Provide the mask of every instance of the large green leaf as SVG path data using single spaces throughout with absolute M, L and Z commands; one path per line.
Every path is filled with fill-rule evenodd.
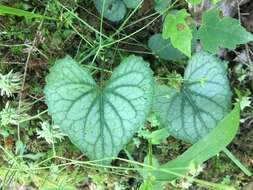
M 200 29 L 199 28 L 198 35 L 200 40 L 205 50 L 213 53 L 217 53 L 219 47 L 220 48 L 224 48 L 235 49 L 237 44 L 244 44 L 250 42 L 248 41 L 253 41 L 253 35 L 245 30 L 241 25 L 239 21 L 239 20 L 228 17 L 220 18 L 218 9 L 211 9 L 211 10 L 204 12 Z
M 159 169 L 165 171 L 155 172 L 153 174 L 156 178 L 157 181 L 169 181 L 174 180 L 181 175 L 185 175 L 192 169 L 192 165 L 197 166 L 201 164 L 205 161 L 216 155 L 221 151 L 232 141 L 236 134 L 238 130 L 240 118 L 240 104 L 238 103 L 235 107 L 223 120 L 219 122 L 218 126 L 212 130 L 209 134 L 204 137 L 181 155 L 175 159 L 161 166 Z
M 116 68 L 108 82 L 104 85 L 97 85 L 89 73 L 69 57 L 58 61 L 52 68 L 47 78 L 47 84 L 44 91 L 46 96 L 46 102 L 48 106 L 49 113 L 52 117 L 54 122 L 67 134 L 73 143 L 91 159 L 99 159 L 109 157 L 116 156 L 125 144 L 131 139 L 133 135 L 144 123 L 151 107 L 154 81 L 153 82 L 152 72 L 148 65 L 141 57 L 131 56 L 123 60 L 120 66 Z
M 230 110 L 231 100 L 231 93 L 225 65 L 225 63 L 208 53 L 201 52 L 195 54 L 189 62 L 184 75 L 184 83 L 179 90 L 170 88 L 164 85 L 159 87 L 156 91 L 156 95 L 154 107 L 162 123 L 169 131 L 170 135 L 188 142 L 194 143 L 210 132 L 217 124 L 228 112 Z

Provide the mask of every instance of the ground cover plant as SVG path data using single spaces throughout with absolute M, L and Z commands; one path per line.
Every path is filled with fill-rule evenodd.
M 252 2 L 245 0 L 123 0 L 27 1 L 3 0 L 0 5 L 0 53 L 1 57 L 0 78 L 0 189 L 136 189 L 145 190 L 168 189 L 252 189 L 252 170 L 253 158 L 252 139 L 253 111 L 252 107 L 253 75 L 253 51 Z

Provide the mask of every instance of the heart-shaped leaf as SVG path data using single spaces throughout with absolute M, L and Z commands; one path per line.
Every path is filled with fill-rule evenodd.
M 154 107 L 162 123 L 169 131 L 171 135 L 177 138 L 193 143 L 197 141 L 202 137 L 209 133 L 225 115 L 229 112 L 231 104 L 231 93 L 225 65 L 226 64 L 209 53 L 201 52 L 195 54 L 189 62 L 184 75 L 184 83 L 180 90 L 173 89 L 166 86 L 159 86 L 156 91 L 156 95 Z
M 134 56 L 130 56 L 123 61 L 119 67 L 115 69 L 109 81 L 103 86 L 97 85 L 91 75 L 70 57 L 60 60 L 53 66 L 47 78 L 47 84 L 44 91 L 46 95 L 46 102 L 48 106 L 48 110 L 54 121 L 69 137 L 74 144 L 91 159 L 100 159 L 108 157 L 116 156 L 126 143 L 131 139 L 133 135 L 144 123 L 150 110 L 153 95 L 153 89 L 154 83 L 151 70 L 146 62 L 139 57 Z

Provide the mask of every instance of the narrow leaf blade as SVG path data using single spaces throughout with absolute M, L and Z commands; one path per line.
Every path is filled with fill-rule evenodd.
M 19 9 L 14 8 L 2 5 L 0 5 L 0 14 L 8 14 L 10 15 L 21 16 L 33 18 L 45 19 L 56 20 L 53 18 L 49 17 L 38 14 L 32 12 L 26 11 Z

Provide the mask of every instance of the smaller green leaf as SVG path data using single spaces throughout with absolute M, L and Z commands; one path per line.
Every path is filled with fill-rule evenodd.
M 190 28 L 187 21 L 190 16 L 190 14 L 184 9 L 183 9 L 174 14 L 168 14 L 165 19 L 163 26 L 163 38 L 166 39 L 171 39 L 171 42 L 174 47 L 178 49 L 182 52 L 189 57 L 191 57 L 191 44 L 193 36 Z
M 157 172 L 152 173 L 156 178 L 157 181 L 170 181 L 174 180 L 178 177 L 187 174 L 190 170 L 193 164 L 200 165 L 207 160 L 216 155 L 226 147 L 233 139 L 237 133 L 240 121 L 240 105 L 241 104 L 237 103 L 234 109 L 219 123 L 217 127 L 212 130 L 211 132 L 196 143 L 181 155 L 175 159 L 161 166 L 160 169 L 168 171 L 168 172 L 163 172 L 161 171 Z M 167 173 L 171 172 L 171 174 Z
M 165 60 L 169 60 L 176 61 L 181 60 L 186 58 L 186 56 L 182 54 L 179 50 L 173 47 L 169 39 L 163 39 L 162 34 L 153 34 L 155 35 L 151 36 L 148 42 L 148 44 L 151 49 L 154 53 L 156 55 L 160 58 Z
M 155 10 L 161 14 L 163 13 L 163 11 L 167 9 L 171 4 L 171 0 L 156 0 L 155 3 Z
M 143 1 L 141 0 L 123 0 L 127 7 L 130 8 L 134 9 Z
M 126 14 L 127 8 L 131 8 L 134 9 L 144 0 L 94 0 L 95 4 L 96 7 L 100 14 L 102 14 L 103 11 L 103 16 L 107 19 L 113 22 L 116 22 L 122 20 Z M 104 11 L 103 8 L 103 3 L 104 5 Z
M 239 20 L 231 18 L 232 17 L 226 17 L 220 18 L 220 13 L 218 9 L 212 9 L 203 13 L 201 26 L 199 29 L 198 34 L 198 38 L 200 39 L 202 46 L 203 44 L 204 49 L 212 53 L 217 53 L 218 49 L 221 48 L 235 49 L 237 44 L 244 44 L 253 41 L 253 36 L 251 33 L 247 32 L 245 28 L 242 27 L 239 21 Z
M 148 43 L 149 48 L 153 51 L 152 52 L 160 58 L 165 60 L 172 61 L 179 61 L 187 58 L 183 53 L 176 48 L 172 46 L 171 41 L 168 39 L 164 39 L 162 35 L 163 34 L 157 33 L 150 37 Z M 194 50 L 196 49 L 197 39 L 197 30 L 196 26 L 192 24 L 190 27 L 192 31 L 193 38 L 192 39 L 192 49 Z
M 124 16 L 126 12 L 126 7 L 123 1 L 119 0 L 94 0 L 95 4 L 96 7 L 101 15 L 103 10 L 103 16 L 107 19 L 113 22 L 119 21 L 124 18 Z M 103 3 L 104 5 L 104 11 L 103 8 Z
M 168 130 L 164 128 L 162 129 L 160 129 L 155 131 L 150 134 L 148 138 L 151 140 L 151 144 L 156 145 L 157 145 L 164 141 L 169 135 Z

